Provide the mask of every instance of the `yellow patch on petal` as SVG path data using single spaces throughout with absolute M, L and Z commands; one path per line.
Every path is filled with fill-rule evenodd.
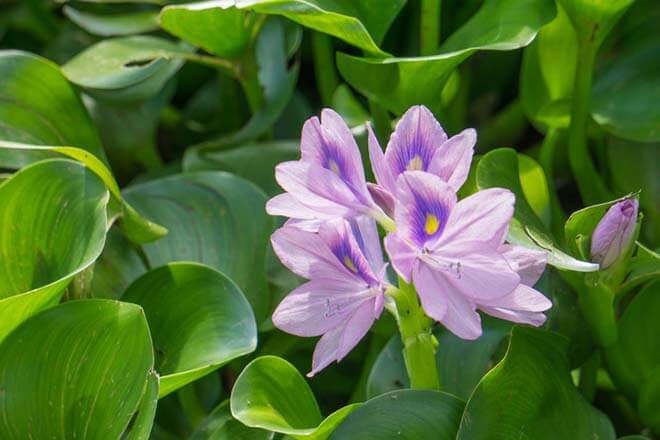
M 427 235 L 431 235 L 435 234 L 438 230 L 440 225 L 439 219 L 434 215 L 430 213 L 425 216 L 427 217 L 426 218 L 424 228 L 425 232 Z
M 331 171 L 338 176 L 342 177 L 341 176 L 341 173 L 338 165 L 336 161 L 332 160 L 329 160 L 328 162 L 328 166 Z
M 343 260 L 344 265 L 350 270 L 354 273 L 356 273 L 359 271 L 358 270 L 354 263 L 350 258 L 349 256 L 345 256 Z
M 406 170 L 411 171 L 422 170 L 423 168 L 423 163 L 422 158 L 418 155 L 416 155 L 409 161 L 406 167 Z

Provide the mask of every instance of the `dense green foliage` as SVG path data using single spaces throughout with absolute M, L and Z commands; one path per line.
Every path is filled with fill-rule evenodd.
M 0 439 L 217 439 L 461 439 L 660 439 L 660 15 L 657 0 L 215 0 L 194 3 L 176 0 L 7 0 L 0 7 Z M 547 253 L 548 267 L 535 287 L 554 303 L 545 323 L 537 328 L 484 317 L 482 337 L 467 342 L 436 323 L 427 335 L 437 344 L 436 360 L 440 389 L 412 388 L 396 320 L 385 312 L 359 345 L 342 361 L 307 379 L 314 341 L 283 333 L 270 318 L 283 297 L 303 282 L 276 259 L 268 238 L 283 220 L 266 215 L 265 202 L 282 191 L 273 177 L 277 163 L 298 159 L 301 128 L 305 120 L 330 106 L 346 120 L 368 164 L 367 125 L 371 123 L 383 148 L 396 122 L 408 108 L 421 103 L 430 109 L 450 136 L 470 126 L 478 131 L 475 159 L 459 197 L 500 186 L 516 194 L 516 204 L 506 241 Z M 616 202 L 639 199 L 634 238 L 611 267 L 598 266 L 591 254 L 591 238 L 604 215 Z

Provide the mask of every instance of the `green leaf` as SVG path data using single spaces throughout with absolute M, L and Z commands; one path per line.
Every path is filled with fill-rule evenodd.
M 149 440 L 152 429 L 157 407 L 159 387 L 159 377 L 154 371 L 150 371 L 147 381 L 147 384 L 137 411 L 137 414 L 126 437 L 126 440 Z
M 594 0 L 558 0 L 565 10 L 578 34 L 578 38 L 589 41 L 598 47 L 623 14 L 632 4 L 635 0 L 610 0 L 606 1 Z
M 91 292 L 95 298 L 119 299 L 129 285 L 147 270 L 136 248 L 128 241 L 117 227 L 113 226 L 109 229 L 103 251 L 96 261 L 94 267 Z
M 625 310 L 621 318 L 618 322 L 618 339 L 615 345 L 606 352 L 606 358 L 609 372 L 613 381 L 633 402 L 637 401 L 645 386 L 645 382 L 650 379 L 654 372 L 660 364 L 660 341 L 657 336 L 660 331 L 660 323 L 657 318 L 660 311 L 660 281 L 656 280 L 643 288 L 634 298 Z M 656 400 L 656 408 L 660 402 Z
M 657 408 L 660 408 L 660 364 L 658 364 L 643 384 L 638 402 L 638 405 L 640 416 L 644 423 L 655 433 L 660 433 L 660 413 Z
M 213 2 L 192 3 L 168 6 L 162 9 L 159 18 L 160 24 L 163 29 L 189 43 L 201 48 L 219 57 L 233 59 L 240 57 L 249 45 L 252 37 L 255 15 L 235 8 L 234 1 L 211 1 Z
M 229 406 L 229 400 L 226 400 L 215 408 L 204 420 L 191 436 L 189 440 L 269 440 L 273 438 L 274 433 L 264 430 L 247 427 L 232 417 Z
M 568 341 L 561 336 L 536 329 L 525 327 L 514 327 L 507 352 L 503 360 L 483 378 L 468 402 L 464 412 L 457 440 L 473 440 L 486 439 L 491 440 L 521 438 L 538 440 L 563 438 L 588 439 L 597 438 L 601 440 L 615 439 L 614 429 L 608 419 L 586 401 L 572 383 L 566 356 Z
M 184 156 L 183 167 L 185 171 L 214 170 L 227 171 L 249 180 L 258 186 L 270 196 L 278 194 L 281 190 L 274 177 L 274 170 L 276 165 L 285 161 L 297 160 L 300 154 L 299 141 L 273 141 L 269 142 L 250 143 L 230 150 L 203 153 L 196 150 L 188 150 Z
M 271 218 L 267 216 L 264 210 L 266 195 L 254 185 L 240 178 L 224 172 L 195 172 L 181 174 L 129 187 L 124 193 L 125 198 L 140 210 L 168 228 L 169 234 L 161 239 L 143 246 L 144 253 L 151 267 L 157 267 L 175 261 L 193 261 L 209 265 L 225 274 L 237 283 L 250 302 L 258 323 L 266 319 L 270 309 L 270 302 L 265 274 L 265 257 L 273 224 Z
M 544 172 L 540 165 L 532 158 L 523 154 L 518 154 L 519 177 L 524 195 L 532 210 L 541 220 L 546 227 L 551 223 L 551 216 L 550 197 L 546 177 Z
M 0 140 L 0 149 L 54 152 L 70 157 L 79 161 L 96 174 L 105 185 L 116 202 L 120 203 L 123 230 L 127 237 L 134 243 L 143 243 L 155 240 L 167 234 L 167 229 L 143 217 L 130 205 L 123 199 L 117 183 L 112 173 L 104 163 L 95 156 L 80 148 L 65 146 L 33 145 L 10 142 Z
M 54 145 L 71 145 L 85 150 L 105 162 L 105 155 L 98 135 L 78 95 L 61 72 L 59 66 L 41 57 L 20 51 L 0 51 L 0 89 L 2 93 L 0 100 L 0 139 L 24 143 Z M 0 151 L 0 162 L 3 168 L 19 168 L 37 159 L 50 156 L 46 153 Z
M 264 429 L 290 435 L 295 439 L 325 440 L 339 423 L 359 405 L 350 405 L 340 409 L 323 420 L 316 399 L 304 378 L 292 365 L 282 358 L 271 356 L 262 356 L 248 364 L 238 378 L 232 390 L 230 407 L 232 415 L 246 426 Z
M 20 323 L 43 308 L 57 303 L 67 285 L 75 275 L 89 267 L 101 253 L 105 241 L 108 194 L 101 181 L 81 164 L 67 160 L 52 159 L 27 166 L 0 185 L 0 217 L 2 221 L 0 231 L 0 341 Z
M 524 52 L 520 81 L 520 96 L 524 111 L 529 118 L 536 123 L 549 128 L 568 128 L 570 121 L 570 100 L 572 96 L 577 56 L 577 38 L 570 21 L 563 8 L 558 3 L 557 8 L 557 15 L 554 20 L 540 30 L 536 39 Z
M 660 67 L 655 60 L 660 50 L 660 39 L 652 40 L 625 51 L 619 56 L 609 62 L 598 74 L 593 88 L 592 113 L 595 120 L 606 130 L 619 137 L 642 142 L 660 142 L 660 73 Z
M 82 11 L 70 6 L 66 5 L 62 8 L 62 12 L 73 22 L 91 34 L 104 37 L 117 36 L 124 36 L 154 31 L 158 29 L 158 10 L 139 10 L 131 12 L 125 12 L 109 14 L 100 14 Z
M 256 41 L 255 53 L 258 72 L 258 83 L 263 95 L 261 108 L 255 111 L 249 121 L 239 130 L 228 135 L 223 135 L 206 141 L 195 146 L 194 148 L 206 152 L 225 148 L 255 139 L 270 129 L 285 109 L 294 92 L 300 67 L 297 63 L 288 69 L 288 55 L 286 49 L 286 36 L 284 27 L 282 23 L 273 19 L 266 21 Z
M 390 392 L 377 397 L 366 402 L 347 417 L 332 434 L 331 440 L 355 439 L 366 440 L 394 439 L 411 440 L 426 439 L 449 440 L 455 439 L 464 406 L 463 402 L 450 394 L 436 391 L 422 390 L 403 390 Z
M 442 390 L 463 399 L 467 399 L 483 375 L 491 368 L 494 357 L 501 343 L 506 337 L 510 328 L 510 324 L 503 321 L 484 317 L 483 334 L 480 338 L 474 341 L 463 340 L 445 330 L 435 332 L 439 342 L 436 354 L 436 359 Z M 394 334 L 378 356 L 370 372 L 367 383 L 367 396 L 371 398 L 395 390 L 409 388 L 409 382 L 402 354 L 403 348 L 400 335 Z
M 190 51 L 182 46 L 161 38 L 149 36 L 130 36 L 103 40 L 86 49 L 68 62 L 62 68 L 63 73 L 70 81 L 83 88 L 90 94 L 101 99 L 117 101 L 142 101 L 157 94 L 174 73 L 181 67 L 184 59 L 190 56 Z
M 137 409 L 146 386 L 153 360 L 149 330 L 142 310 L 135 305 L 106 300 L 85 300 L 68 302 L 41 313 L 26 321 L 6 338 L 0 346 L 0 389 L 2 393 L 0 400 L 0 437 L 7 439 L 24 439 L 27 432 L 35 439 L 60 438 L 100 439 L 120 437 Z
M 121 300 L 138 304 L 144 309 L 152 336 L 156 358 L 156 369 L 160 375 L 160 389 L 159 394 L 161 398 L 179 388 L 198 379 L 234 359 L 254 351 L 257 339 L 256 326 L 250 306 L 240 290 L 232 281 L 212 268 L 194 263 L 171 263 L 148 272 L 129 286 Z
M 281 15 L 301 25 L 336 37 L 356 47 L 375 55 L 382 55 L 386 54 L 377 46 L 382 42 L 387 30 L 401 9 L 405 4 L 405 0 L 392 0 L 385 2 L 374 2 L 367 0 L 339 1 L 323 0 L 236 0 L 237 7 L 250 9 L 260 13 Z
M 555 14 L 554 2 L 547 0 L 488 0 L 468 22 L 447 39 L 438 55 L 406 58 L 364 58 L 338 53 L 337 58 L 337 67 L 347 82 L 368 98 L 375 101 L 396 114 L 400 114 L 415 104 L 423 104 L 437 112 L 444 86 L 455 68 L 477 50 L 514 50 L 528 45 L 534 38 L 539 29 L 553 18 Z
M 636 242 L 637 251 L 635 255 L 631 258 L 628 269 L 629 273 L 623 285 L 620 286 L 620 292 L 627 292 L 639 285 L 647 281 L 660 277 L 660 254 L 646 247 L 639 242 Z
M 480 189 L 495 187 L 502 187 L 510 190 L 516 195 L 516 209 L 510 224 L 507 240 L 514 244 L 547 252 L 549 264 L 562 269 L 583 272 L 597 271 L 599 265 L 575 259 L 561 250 L 554 242 L 545 226 L 533 211 L 524 194 L 524 190 L 520 181 L 520 176 L 518 155 L 515 150 L 507 148 L 492 150 L 482 157 L 477 166 L 476 179 L 477 184 Z

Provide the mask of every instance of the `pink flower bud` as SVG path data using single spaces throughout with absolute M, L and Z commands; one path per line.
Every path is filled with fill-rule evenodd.
M 601 269 L 605 269 L 615 263 L 628 249 L 634 233 L 638 211 L 638 200 L 634 198 L 624 200 L 613 205 L 609 209 L 600 221 L 592 234 L 591 245 L 591 257 L 593 261 L 601 265 Z

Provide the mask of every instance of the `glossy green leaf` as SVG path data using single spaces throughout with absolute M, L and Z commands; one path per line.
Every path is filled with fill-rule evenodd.
M 660 311 L 660 281 L 655 281 L 645 286 L 635 297 L 625 310 L 618 324 L 619 339 L 614 346 L 607 351 L 606 358 L 609 372 L 613 380 L 626 394 L 633 402 L 637 402 L 645 387 L 645 382 L 649 379 L 660 364 L 660 341 L 657 336 L 660 331 L 660 323 L 657 318 Z M 660 399 L 655 403 L 660 406 Z
M 34 144 L 57 145 L 70 145 L 86 150 L 105 162 L 105 156 L 97 133 L 78 95 L 55 64 L 38 56 L 18 51 L 0 51 L 0 89 L 2 93 L 0 100 L 0 139 L 4 140 Z M 37 159 L 49 156 L 46 152 L 36 152 L 0 151 L 0 163 L 3 168 L 19 168 Z
M 130 205 L 123 199 L 117 183 L 112 173 L 104 163 L 95 156 L 80 148 L 65 146 L 33 145 L 10 142 L 0 140 L 0 150 L 5 149 L 23 151 L 49 152 L 58 153 L 70 157 L 79 161 L 97 175 L 106 186 L 115 201 L 121 205 L 119 209 L 122 216 L 122 224 L 124 232 L 129 239 L 135 243 L 142 243 L 155 240 L 168 233 L 166 229 L 142 216 Z
M 639 45 L 610 61 L 606 67 L 599 71 L 593 88 L 592 113 L 595 120 L 606 130 L 622 138 L 643 142 L 660 142 L 660 78 L 660 67 L 656 61 L 660 48 L 660 37 Z
M 184 157 L 183 167 L 185 171 L 214 170 L 227 171 L 251 181 L 265 191 L 270 197 L 282 192 L 275 180 L 274 175 L 275 166 L 281 162 L 293 160 L 297 160 L 300 154 L 299 142 L 295 141 L 275 141 L 267 142 L 252 143 L 228 150 L 215 152 L 201 153 L 196 150 L 189 150 Z
M 265 274 L 265 257 L 273 220 L 265 214 L 266 195 L 250 182 L 224 172 L 195 172 L 177 175 L 129 187 L 124 193 L 125 198 L 134 206 L 154 220 L 168 228 L 169 234 L 162 239 L 142 246 L 150 267 L 157 267 L 175 261 L 193 261 L 206 264 L 220 271 L 237 283 L 252 305 L 257 322 L 264 321 L 270 309 L 270 302 Z
M 514 149 L 502 148 L 490 152 L 483 156 L 477 165 L 476 174 L 476 181 L 479 188 L 502 187 L 510 190 L 516 195 L 516 209 L 510 224 L 507 240 L 511 243 L 548 252 L 548 263 L 559 268 L 575 271 L 586 272 L 598 270 L 598 265 L 573 258 L 560 249 L 554 242 L 546 228 L 533 211 L 524 194 L 519 175 L 518 155 Z
M 101 181 L 81 164 L 67 160 L 54 159 L 37 163 L 22 169 L 0 185 L 0 216 L 2 220 L 0 231 L 0 340 L 20 323 L 43 308 L 57 303 L 65 288 L 74 276 L 89 267 L 101 253 L 105 240 L 107 192 Z
M 142 10 L 131 12 L 125 12 L 110 14 L 100 14 L 83 11 L 67 5 L 62 8 L 63 13 L 73 22 L 91 34 L 105 37 L 130 35 L 153 31 L 158 29 L 158 10 Z
M 543 126 L 553 128 L 567 128 L 570 123 L 570 100 L 572 95 L 577 55 L 577 38 L 568 17 L 559 3 L 557 10 L 557 15 L 553 21 L 541 28 L 535 41 L 524 50 L 520 82 L 520 98 L 526 115 L 535 122 Z
M 541 220 L 546 227 L 551 223 L 551 216 L 550 197 L 548 187 L 548 183 L 544 172 L 539 163 L 527 155 L 519 154 L 518 158 L 519 176 L 524 196 L 528 202 L 532 210 Z
M 480 338 L 474 341 L 463 340 L 445 330 L 435 332 L 438 340 L 438 349 L 436 353 L 436 359 L 441 385 L 441 390 L 456 396 L 461 399 L 467 400 L 482 376 L 492 367 L 494 355 L 510 330 L 510 325 L 502 321 L 484 317 L 483 334 Z M 409 381 L 402 355 L 403 348 L 400 335 L 396 334 L 391 338 L 378 356 L 370 372 L 367 383 L 367 398 L 375 397 L 390 391 L 409 388 Z
M 159 388 L 159 376 L 152 370 L 147 379 L 147 384 L 140 403 L 135 417 L 126 436 L 126 440 L 149 440 L 152 429 L 157 408 Z
M 281 15 L 301 25 L 339 38 L 354 46 L 372 54 L 379 55 L 385 54 L 378 46 L 382 41 L 387 30 L 405 3 L 405 0 L 392 0 L 385 2 L 375 2 L 367 0 L 340 1 L 328 0 L 236 0 L 237 7 L 250 9 L 260 13 Z
M 189 43 L 201 48 L 219 57 L 233 59 L 241 56 L 250 43 L 253 30 L 255 15 L 247 13 L 236 8 L 233 0 L 210 1 L 166 6 L 161 12 L 159 18 L 160 24 L 163 29 Z
M 121 300 L 141 305 L 145 312 L 152 336 L 156 355 L 156 369 L 160 375 L 160 398 L 213 371 L 231 360 L 252 352 L 256 347 L 257 336 L 254 316 L 249 304 L 238 287 L 229 279 L 212 268 L 194 263 L 171 263 L 148 272 L 129 286 Z
M 490 440 L 520 438 L 540 440 L 563 438 L 588 439 L 597 438 L 601 440 L 615 439 L 614 429 L 606 416 L 591 406 L 573 385 L 570 375 L 566 355 L 568 341 L 559 335 L 536 329 L 523 327 L 514 327 L 507 352 L 503 360 L 483 378 L 467 403 L 456 440 L 473 440 L 486 439 Z
M 394 438 L 408 440 L 426 439 L 449 440 L 455 439 L 465 403 L 450 394 L 436 391 L 420 390 L 401 390 L 391 392 L 377 397 L 366 402 L 350 414 L 331 435 L 330 440 L 358 439 L 373 440 Z
M 240 129 L 233 133 L 216 137 L 199 144 L 194 148 L 204 152 L 217 150 L 244 143 L 258 137 L 268 130 L 277 120 L 284 110 L 294 92 L 300 67 L 297 63 L 288 69 L 288 54 L 286 50 L 286 38 L 285 29 L 282 23 L 271 19 L 264 24 L 255 44 L 255 54 L 258 71 L 258 81 L 262 94 L 262 106 L 255 111 L 249 121 Z
M 149 36 L 130 36 L 103 40 L 83 51 L 64 65 L 61 70 L 69 80 L 79 86 L 85 88 L 87 92 L 99 98 L 117 101 L 142 101 L 157 94 L 169 79 L 183 65 L 183 60 L 190 55 L 189 50 L 182 46 L 161 38 Z
M 86 300 L 68 302 L 34 316 L 11 333 L 0 345 L 0 387 L 2 394 L 0 401 L 0 436 L 5 439 L 23 440 L 27 432 L 34 439 L 65 438 L 96 439 L 119 438 L 137 409 L 146 386 L 153 360 L 149 330 L 142 310 L 135 305 L 106 300 Z
M 247 426 L 269 430 L 290 435 L 297 439 L 324 440 L 345 417 L 359 405 L 350 405 L 342 408 L 324 419 L 321 414 L 317 402 L 308 384 L 298 370 L 285 360 L 274 356 L 261 356 L 247 365 L 235 383 L 231 396 L 231 412 L 234 417 Z
M 640 243 L 636 241 L 636 251 L 630 261 L 628 267 L 629 273 L 624 283 L 620 287 L 620 292 L 626 292 L 639 285 L 647 281 L 660 277 L 660 254 L 646 247 Z
M 190 440 L 269 440 L 273 438 L 274 433 L 264 430 L 253 428 L 249 428 L 233 418 L 231 414 L 228 400 L 216 407 L 203 421 L 190 438 Z
M 547 0 L 488 0 L 470 20 L 444 42 L 438 55 L 409 58 L 364 58 L 338 53 L 337 58 L 338 69 L 347 82 L 363 94 L 396 114 L 401 114 L 413 104 L 423 104 L 434 110 L 438 110 L 438 104 L 446 83 L 454 69 L 477 50 L 514 50 L 528 45 L 534 38 L 539 29 L 553 18 L 555 14 L 554 2 Z

